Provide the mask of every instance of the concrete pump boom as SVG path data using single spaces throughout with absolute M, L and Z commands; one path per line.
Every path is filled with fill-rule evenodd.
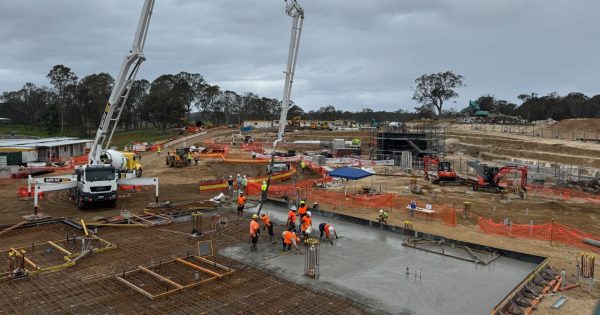
M 122 110 L 125 104 L 140 65 L 145 59 L 143 50 L 155 0 L 146 0 L 141 13 L 132 47 L 129 53 L 124 59 L 103 114 L 93 143 L 90 151 L 88 160 L 90 165 L 102 164 L 100 158 L 102 154 L 102 150 L 108 148 L 113 135 L 121 115 Z M 110 135 L 107 137 L 110 130 Z
M 270 162 L 270 169 L 273 170 L 276 149 L 278 144 L 283 141 L 284 134 L 287 123 L 287 113 L 289 109 L 289 105 L 292 87 L 299 46 L 304 16 L 303 8 L 298 4 L 296 0 L 286 0 L 286 14 L 292 18 L 292 23 L 288 57 L 285 80 L 283 97 L 280 116 L 277 138 L 273 143 L 273 149 Z M 267 182 L 267 193 L 272 179 L 272 172 L 270 172 Z M 266 193 L 261 201 L 258 211 L 259 215 L 266 197 Z

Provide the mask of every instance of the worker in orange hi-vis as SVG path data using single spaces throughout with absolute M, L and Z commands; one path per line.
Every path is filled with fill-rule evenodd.
M 260 227 L 258 223 L 258 215 L 254 214 L 251 221 L 250 222 L 249 233 L 251 245 L 250 250 L 253 251 L 257 251 L 257 245 L 258 237 L 260 234 Z
M 293 246 L 297 254 L 299 251 L 297 244 L 300 241 L 298 237 L 295 232 L 291 229 L 282 233 L 282 240 L 283 250 L 286 251 L 290 250 Z
M 300 203 L 300 205 L 298 209 L 298 212 L 300 216 L 300 219 L 302 219 L 306 214 L 308 210 L 308 206 L 305 201 L 306 200 L 301 200 Z
M 297 210 L 295 206 L 291 206 L 288 214 L 287 223 L 287 227 L 292 229 L 295 230 L 296 228 L 296 214 Z
M 237 210 L 238 210 L 237 215 L 239 217 L 243 217 L 243 213 L 246 201 L 247 201 L 247 198 L 245 197 L 243 192 L 240 192 L 240 194 L 237 200 L 238 207 Z
M 309 211 L 307 211 L 306 215 L 302 218 L 302 222 L 301 229 L 303 237 L 303 238 L 307 238 L 311 233 L 312 231 L 312 227 L 311 212 Z
M 338 237 L 337 232 L 332 224 L 329 224 L 324 222 L 319 225 L 320 236 L 320 240 L 322 240 L 324 234 L 331 245 L 335 245 L 334 244 L 332 240 L 332 236 L 333 234 L 337 240 Z
M 262 213 L 261 216 L 261 220 L 262 220 L 264 224 L 263 229 L 268 229 L 269 239 L 269 241 L 274 241 L 273 223 L 270 219 L 268 215 L 264 213 Z

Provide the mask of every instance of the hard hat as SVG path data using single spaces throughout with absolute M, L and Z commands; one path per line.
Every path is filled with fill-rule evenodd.
M 306 215 L 311 216 L 311 211 L 307 211 L 306 214 Z
M 266 184 L 266 181 L 262 181 L 262 184 Z
M 254 219 L 258 219 L 258 215 L 257 214 L 253 214 L 252 218 Z
M 232 175 L 229 175 L 229 178 L 232 178 Z
M 383 214 L 384 212 L 384 211 L 382 208 L 380 211 L 379 209 L 379 214 Z
M 297 210 L 296 206 L 293 205 L 289 208 L 293 211 L 296 211 Z
M 334 229 L 333 226 L 330 226 L 329 229 L 329 233 L 334 233 Z
M 242 176 L 245 178 L 248 176 L 244 175 Z
M 242 191 L 240 191 L 239 194 L 242 195 L 245 193 Z
M 300 204 L 305 204 L 305 202 L 306 201 L 302 200 L 301 199 Z
M 238 177 L 241 176 L 239 173 L 237 175 Z

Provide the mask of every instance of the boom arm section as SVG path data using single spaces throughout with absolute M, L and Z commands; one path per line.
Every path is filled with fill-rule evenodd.
M 144 4 L 133 43 L 132 48 L 129 53 L 124 59 L 107 104 L 102 117 L 93 143 L 89 155 L 89 164 L 101 164 L 100 158 L 103 148 L 108 148 L 109 145 L 121 115 L 122 110 L 125 104 L 140 65 L 145 59 L 143 52 L 145 41 L 155 0 L 146 0 Z

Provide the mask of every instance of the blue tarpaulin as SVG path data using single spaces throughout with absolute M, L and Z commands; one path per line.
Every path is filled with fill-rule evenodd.
M 329 176 L 355 180 L 361 179 L 367 177 L 372 176 L 373 174 L 364 170 L 350 167 L 342 167 L 344 168 L 339 168 L 334 170 L 328 174 Z

